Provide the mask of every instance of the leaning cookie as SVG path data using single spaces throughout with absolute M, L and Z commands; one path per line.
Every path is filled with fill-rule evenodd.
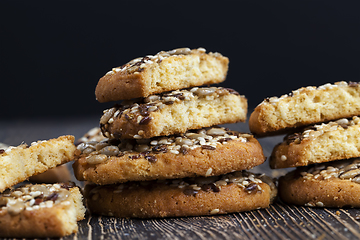
M 354 158 L 356 159 L 343 160 L 325 163 L 313 166 L 314 167 L 300 168 L 287 174 L 279 179 L 279 195 L 282 201 L 289 204 L 317 207 L 360 207 L 360 158 Z
M 237 132 L 218 127 L 189 131 L 184 134 L 165 137 L 157 137 L 149 139 L 129 140 L 119 141 L 114 139 L 100 142 L 96 144 L 92 142 L 80 144 L 77 148 L 77 159 L 73 165 L 75 175 L 78 180 L 83 181 L 89 181 L 101 185 L 125 182 L 130 181 L 143 181 L 159 179 L 169 179 L 198 176 L 210 176 L 224 174 L 229 172 L 242 170 L 252 168 L 263 163 L 265 159 L 262 148 L 257 140 L 251 135 Z
M 60 184 L 52 184 L 32 185 L 30 184 L 19 187 L 10 191 L 6 191 L 0 195 L 0 237 L 23 238 L 35 238 L 62 237 L 77 232 L 78 229 L 77 222 L 83 219 L 85 214 L 85 208 L 83 204 L 83 198 L 78 187 L 73 184 L 65 183 Z
M 135 218 L 181 217 L 192 216 L 212 215 L 246 211 L 268 207 L 272 202 L 277 194 L 277 190 L 273 181 L 268 177 L 264 175 L 250 173 L 246 171 L 241 171 L 219 176 L 203 178 L 192 178 L 144 182 L 131 182 L 115 185 L 98 186 L 93 184 L 86 184 L 84 193 L 90 213 L 118 217 Z
M 239 95 L 235 90 L 219 87 L 196 87 L 194 88 L 174 91 L 151 96 L 133 101 L 124 101 L 119 105 L 104 111 L 104 113 L 100 120 L 100 126 L 104 135 L 109 138 L 125 139 L 130 138 L 138 139 L 159 136 L 163 136 L 186 132 L 189 129 L 194 129 L 227 123 L 244 122 L 247 116 L 247 99 L 243 96 Z
M 46 171 L 57 166 L 73 160 L 74 154 L 76 148 L 74 144 L 74 136 L 69 135 L 65 136 L 61 136 L 55 139 L 51 139 L 46 141 L 42 141 L 34 142 L 29 146 L 25 144 L 15 147 L 9 147 L 5 149 L 0 149 L 0 192 L 16 184 L 26 180 L 32 176 Z
M 344 118 L 337 121 L 313 125 L 304 129 L 303 131 L 291 134 L 285 136 L 284 141 L 276 146 L 275 147 L 270 158 L 270 164 L 271 168 L 284 168 L 291 167 L 306 166 L 310 164 L 326 162 L 342 159 L 347 159 L 356 157 L 360 157 L 360 144 L 359 140 L 360 132 L 360 118 L 356 116 L 349 119 Z
M 162 51 L 155 55 L 137 58 L 120 67 L 114 68 L 99 80 L 95 91 L 96 97 L 99 102 L 105 102 L 123 100 L 141 97 L 146 97 L 150 95 L 172 90 L 210 84 L 219 83 L 225 80 L 227 74 L 229 59 L 218 53 L 206 53 L 206 49 L 202 48 L 191 50 L 187 47 L 166 52 Z
M 332 84 L 327 84 L 317 87 L 311 87 L 301 88 L 292 92 L 288 95 L 284 95 L 279 98 L 275 97 L 268 98 L 258 105 L 250 116 L 249 123 L 250 131 L 257 136 L 265 136 L 277 134 L 299 127 L 343 118 L 348 118 L 356 115 L 360 115 L 360 87 L 358 83 L 350 82 L 348 83 L 343 81 Z

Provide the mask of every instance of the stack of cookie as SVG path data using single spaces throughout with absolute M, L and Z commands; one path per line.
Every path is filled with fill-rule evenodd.
M 283 201 L 292 204 L 322 207 L 341 207 L 345 206 L 360 207 L 360 159 L 360 143 L 359 139 L 360 129 L 360 87 L 359 83 L 341 81 L 334 84 L 327 84 L 317 87 L 311 87 L 301 88 L 288 95 L 284 95 L 279 98 L 275 97 L 265 99 L 262 103 L 258 105 L 250 117 L 249 123 L 251 132 L 259 136 L 268 136 L 287 132 L 283 142 L 274 147 L 270 160 L 270 167 L 275 169 L 293 167 L 299 167 L 279 180 L 279 195 Z
M 250 210 L 268 206 L 276 194 L 276 190 L 272 181 L 264 175 L 250 173 L 245 170 L 263 163 L 265 159 L 260 144 L 252 135 L 235 132 L 216 125 L 245 121 L 247 112 L 247 99 L 230 88 L 203 86 L 223 82 L 226 78 L 229 59 L 218 53 L 208 53 L 202 48 L 191 50 L 186 47 L 135 59 L 120 67 L 113 69 L 100 79 L 95 91 L 98 102 L 123 101 L 119 104 L 106 110 L 100 120 L 100 127 L 105 139 L 100 141 L 88 141 L 78 145 L 77 159 L 73 166 L 76 179 L 91 182 L 85 186 L 85 195 L 88 207 L 92 213 L 120 217 L 139 217 L 143 218 L 219 214 Z

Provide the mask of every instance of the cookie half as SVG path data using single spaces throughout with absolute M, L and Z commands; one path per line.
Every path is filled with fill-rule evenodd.
M 90 212 L 94 214 L 119 217 L 149 218 L 197 216 L 222 214 L 245 211 L 268 207 L 275 197 L 277 193 L 276 187 L 272 180 L 264 175 L 250 173 L 245 171 L 218 176 L 203 178 L 191 178 L 159 181 L 139 182 L 131 182 L 115 185 L 98 186 L 93 184 L 86 184 L 84 193 Z
M 300 168 L 284 176 L 279 179 L 279 195 L 282 201 L 291 204 L 315 207 L 360 207 L 360 161 L 359 157 L 354 159 L 344 160 L 320 164 L 312 167 Z
M 77 232 L 78 228 L 77 221 L 84 219 L 85 212 L 85 208 L 83 204 L 83 198 L 78 187 L 68 183 L 61 184 L 51 184 L 25 185 L 0 194 L 0 237 L 23 238 L 35 238 L 62 237 Z
M 310 164 L 326 162 L 342 159 L 347 159 L 356 157 L 360 157 L 360 144 L 359 140 L 360 132 L 360 118 L 356 116 L 350 119 L 342 119 L 332 122 L 313 125 L 304 129 L 303 131 L 285 136 L 284 141 L 276 146 L 275 147 L 270 158 L 270 164 L 271 168 L 284 168 L 291 167 L 306 166 Z
M 66 136 L 61 136 L 55 139 L 51 139 L 46 141 L 42 141 L 34 142 L 29 146 L 25 144 L 15 147 L 9 147 L 6 149 L 0 149 L 0 192 L 16 184 L 24 181 L 32 176 L 46 171 L 57 166 L 73 160 L 76 148 L 74 144 L 74 136 L 68 135 Z
M 183 133 L 190 129 L 197 129 L 221 124 L 238 122 L 246 120 L 247 108 L 247 100 L 244 96 L 240 96 L 235 90 L 219 87 L 195 87 L 195 88 L 183 90 L 178 90 L 151 96 L 133 101 L 124 101 L 121 105 L 117 105 L 110 109 L 106 110 L 100 120 L 100 126 L 104 135 L 109 138 L 125 139 L 130 138 L 140 139 L 145 138 Z
M 335 120 L 342 118 L 348 118 L 356 115 L 360 115 L 360 87 L 358 83 L 350 82 L 348 83 L 343 81 L 332 84 L 327 84 L 317 87 L 311 87 L 301 88 L 290 93 L 282 96 L 280 98 L 276 97 L 267 98 L 255 108 L 250 117 L 249 122 L 250 131 L 257 136 L 267 136 L 281 133 L 291 129 L 312 124 Z
M 120 67 L 114 68 L 99 80 L 95 92 L 96 97 L 99 102 L 104 102 L 133 99 L 133 98 L 144 97 L 163 92 L 190 87 L 219 83 L 225 80 L 227 74 L 229 59 L 223 56 L 219 53 L 206 53 L 205 48 L 200 48 L 191 50 L 188 48 L 181 48 L 168 51 L 162 51 L 153 56 L 148 56 L 137 58 Z
M 78 180 L 83 181 L 89 181 L 101 185 L 125 182 L 130 181 L 144 181 L 158 179 L 169 179 L 198 176 L 210 176 L 224 174 L 230 172 L 252 168 L 263 163 L 265 159 L 262 148 L 257 140 L 251 135 L 228 130 L 224 128 L 216 127 L 190 131 L 184 134 L 165 137 L 157 137 L 149 139 L 131 140 L 117 141 L 119 140 L 109 140 L 100 142 L 96 144 L 92 142 L 80 144 L 77 151 L 77 159 L 73 165 L 75 175 Z

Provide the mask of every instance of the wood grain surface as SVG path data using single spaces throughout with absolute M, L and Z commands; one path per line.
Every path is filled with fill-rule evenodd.
M 79 222 L 79 232 L 61 239 L 184 239 L 315 239 L 360 239 L 360 209 L 314 208 L 295 206 L 289 206 L 278 201 L 268 208 L 246 212 L 215 216 L 154 219 L 127 219 L 87 215 L 85 219 Z M 99 119 L 97 115 L 92 117 L 73 119 L 52 119 L 14 120 L 10 121 L 0 120 L 0 142 L 12 145 L 18 145 L 23 142 L 30 143 L 37 140 L 43 140 L 57 137 L 61 135 L 71 134 L 79 138 L 90 129 L 98 125 Z M 273 147 L 282 140 L 283 136 L 278 136 L 259 139 L 266 156 L 270 155 Z M 282 170 L 270 170 L 266 161 L 263 165 L 256 167 L 251 171 L 259 173 L 263 172 L 272 177 L 278 177 L 292 169 Z M 249 132 L 247 123 L 224 125 L 240 132 Z M 82 184 L 74 179 L 78 184 Z

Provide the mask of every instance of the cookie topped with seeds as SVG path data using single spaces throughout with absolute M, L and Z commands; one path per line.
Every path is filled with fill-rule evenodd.
M 0 149 L 0 193 L 5 190 L 5 189 L 27 180 L 31 176 L 42 173 L 57 166 L 73 160 L 76 148 L 74 144 L 74 136 L 66 135 L 53 139 L 34 142 L 30 145 L 22 144 L 16 147 L 11 146 L 5 149 Z
M 14 189 L 6 191 L 0 194 L 0 237 L 34 238 L 61 237 L 77 232 L 78 229 L 77 222 L 83 219 L 85 214 L 85 208 L 82 202 L 83 198 L 78 187 L 73 183 L 58 183 L 56 184 L 38 184 L 34 185 L 30 184 L 24 185 Z
M 96 97 L 99 102 L 105 102 L 123 100 L 127 100 L 140 97 L 146 97 L 150 95 L 173 90 L 211 84 L 219 83 L 225 80 L 227 74 L 229 59 L 223 56 L 219 53 L 207 53 L 204 48 L 193 49 L 185 48 L 180 48 L 169 51 L 162 51 L 156 54 L 137 58 L 119 67 L 113 69 L 100 79 L 96 87 L 95 93 Z
M 304 87 L 279 97 L 275 97 L 267 98 L 255 108 L 250 117 L 249 122 L 250 131 L 257 136 L 266 136 L 278 134 L 290 131 L 295 128 L 318 123 L 336 120 L 342 118 L 348 118 L 356 115 L 360 115 L 360 85 L 355 82 L 348 82 L 342 81 L 331 84 L 330 83 L 317 87 Z
M 85 185 L 85 196 L 88 207 L 91 213 L 101 215 L 119 217 L 154 218 L 163 217 L 177 217 L 211 215 L 224 214 L 251 210 L 268 207 L 273 201 L 277 193 L 276 187 L 272 179 L 262 174 L 255 174 L 245 171 L 240 171 L 223 175 L 210 177 L 184 178 L 180 179 L 139 182 L 131 182 L 114 185 L 99 186 L 92 184 Z
M 247 99 L 243 96 L 239 95 L 235 90 L 221 87 L 196 87 L 189 89 L 177 90 L 128 101 L 124 101 L 120 104 L 106 110 L 100 120 L 100 127 L 104 136 L 109 138 L 124 139 L 136 139 L 149 138 L 157 136 L 165 136 L 174 134 L 183 133 L 190 129 L 197 129 L 222 124 L 240 122 L 245 122 L 247 115 Z
M 289 173 L 279 179 L 279 195 L 282 201 L 287 203 L 312 207 L 360 207 L 360 158 L 353 158 L 353 159 L 334 161 L 336 162 L 329 162 L 307 167 L 301 167 L 296 170 Z
M 212 176 L 240 170 L 249 169 L 263 163 L 265 159 L 262 149 L 258 141 L 251 135 L 228 130 L 222 127 L 212 127 L 207 129 L 190 130 L 186 133 L 164 137 L 156 137 L 149 139 L 132 139 L 124 140 L 112 139 L 99 142 L 89 142 L 78 145 L 76 154 L 78 158 L 73 165 L 75 175 L 77 179 L 82 181 L 86 180 L 101 185 L 132 181 L 144 181 L 158 179 L 168 179 L 199 176 Z
M 270 160 L 270 164 L 271 168 L 284 168 L 291 167 L 306 166 L 310 164 L 326 162 L 342 159 L 347 159 L 356 157 L 360 157 L 360 142 L 357 140 L 360 135 L 360 119 L 357 115 L 348 119 L 344 118 L 326 123 L 312 125 L 303 129 L 302 131 L 286 135 L 283 142 L 274 147 Z

